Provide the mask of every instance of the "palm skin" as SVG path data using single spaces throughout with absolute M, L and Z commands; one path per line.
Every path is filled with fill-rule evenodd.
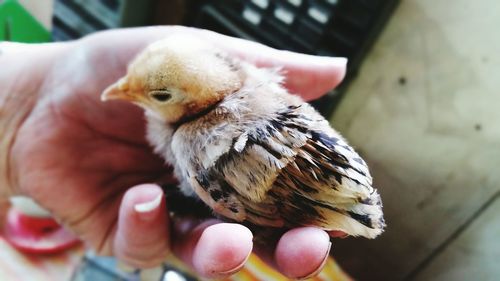
M 338 83 L 344 75 L 345 62 L 321 61 L 311 57 L 302 57 L 257 46 L 253 53 L 239 47 L 246 42 L 202 31 L 177 27 L 124 30 L 97 34 L 75 42 L 62 44 L 51 59 L 53 63 L 45 71 L 43 80 L 37 88 L 38 101 L 19 129 L 11 151 L 11 162 L 16 191 L 32 197 L 101 254 L 114 254 L 132 265 L 144 267 L 158 264 L 170 248 L 202 275 L 210 277 L 226 276 L 240 269 L 252 249 L 252 235 L 246 228 L 238 224 L 221 223 L 214 220 L 201 222 L 185 219 L 168 224 L 165 198 L 159 208 L 143 216 L 134 213 L 133 205 L 151 200 L 161 192 L 158 186 L 142 184 L 170 177 L 169 169 L 151 150 L 145 139 L 145 126 L 142 110 L 132 105 L 120 102 L 102 103 L 99 96 L 105 88 L 125 73 L 127 64 L 135 54 L 151 42 L 175 32 L 190 32 L 217 42 L 225 41 L 224 47 L 234 54 L 262 65 L 278 65 L 288 60 L 285 68 L 289 71 L 290 82 L 287 87 L 310 98 L 316 97 Z M 303 277 L 320 269 L 330 247 L 328 235 L 319 229 L 300 228 L 283 235 L 278 244 L 258 251 L 264 259 L 292 278 Z M 257 56 L 259 48 L 277 55 L 274 59 Z M 295 254 L 306 260 L 305 265 L 297 266 Z
M 128 188 L 141 183 L 154 182 L 166 169 L 161 160 L 153 155 L 144 138 L 144 125 L 142 121 L 142 113 L 138 108 L 122 104 L 104 105 L 98 98 L 98 94 L 107 83 L 88 74 L 92 72 L 84 72 L 66 80 L 62 89 L 52 89 L 52 95 L 45 97 L 42 104 L 37 105 L 19 131 L 13 150 L 14 159 L 19 175 L 19 185 L 24 193 L 33 197 L 43 205 L 58 215 L 58 219 L 67 224 L 93 246 L 101 248 L 106 246 L 104 242 L 109 231 L 106 226 L 113 227 L 116 223 L 120 199 Z M 85 231 L 93 226 L 92 232 Z

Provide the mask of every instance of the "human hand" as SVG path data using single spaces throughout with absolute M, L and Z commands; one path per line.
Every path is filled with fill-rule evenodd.
M 126 103 L 100 103 L 100 95 L 104 88 L 126 73 L 127 63 L 144 47 L 154 41 L 176 33 L 190 33 L 208 40 L 231 53 L 261 66 L 283 66 L 287 74 L 286 87 L 307 99 L 317 98 L 340 82 L 345 72 L 345 59 L 313 57 L 275 50 L 258 44 L 205 31 L 180 27 L 155 27 L 120 30 L 98 33 L 80 40 L 56 46 L 57 51 L 47 53 L 51 61 L 44 70 L 44 78 L 37 86 L 37 100 L 34 107 L 19 128 L 10 152 L 10 176 L 15 191 L 32 197 L 101 254 L 113 254 L 133 266 L 146 267 L 160 263 L 170 249 L 203 276 L 222 277 L 234 273 L 241 268 L 254 247 L 251 232 L 241 224 L 225 223 L 215 220 L 200 221 L 186 218 L 169 222 L 166 202 L 161 189 L 151 183 L 170 176 L 170 170 L 152 152 L 145 139 L 145 130 L 141 110 Z M 269 263 L 291 278 L 302 278 L 318 271 L 328 255 L 330 247 L 329 235 L 325 232 L 311 226 L 288 231 L 275 243 L 254 249 Z

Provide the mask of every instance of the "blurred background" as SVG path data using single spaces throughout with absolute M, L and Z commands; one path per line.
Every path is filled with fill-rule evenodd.
M 222 33 L 257 41 L 278 48 L 313 54 L 349 57 L 348 74 L 342 85 L 314 104 L 367 160 L 383 200 L 388 228 L 382 236 L 374 240 L 348 238 L 334 240 L 332 254 L 343 269 L 358 280 L 498 280 L 500 248 L 500 203 L 498 199 L 500 187 L 500 35 L 500 2 L 493 0 L 455 0 L 243 0 L 221 1 L 172 0 L 56 0 L 22 1 L 0 0 L 0 39 L 29 42 L 70 40 L 100 30 L 125 26 L 138 26 L 162 24 L 180 24 L 209 29 Z M 8 7 L 18 3 L 27 13 Z

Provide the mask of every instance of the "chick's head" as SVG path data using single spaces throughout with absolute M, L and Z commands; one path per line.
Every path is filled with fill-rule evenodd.
M 105 90 L 100 98 L 104 101 L 115 99 L 125 100 L 136 104 L 142 107 L 147 111 L 169 123 L 175 123 L 185 118 L 199 113 L 220 101 L 227 95 L 233 93 L 241 87 L 242 81 L 238 68 L 233 61 L 215 48 L 202 41 L 192 38 L 175 36 L 154 43 L 148 47 L 137 56 L 128 67 L 127 74 Z

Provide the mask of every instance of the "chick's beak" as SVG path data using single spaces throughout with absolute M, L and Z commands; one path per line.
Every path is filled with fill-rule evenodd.
M 133 95 L 130 94 L 128 81 L 127 81 L 126 77 L 124 77 L 120 79 L 115 83 L 107 87 L 101 95 L 101 100 L 103 101 L 114 100 L 122 100 L 131 101 L 135 100 L 133 96 Z

